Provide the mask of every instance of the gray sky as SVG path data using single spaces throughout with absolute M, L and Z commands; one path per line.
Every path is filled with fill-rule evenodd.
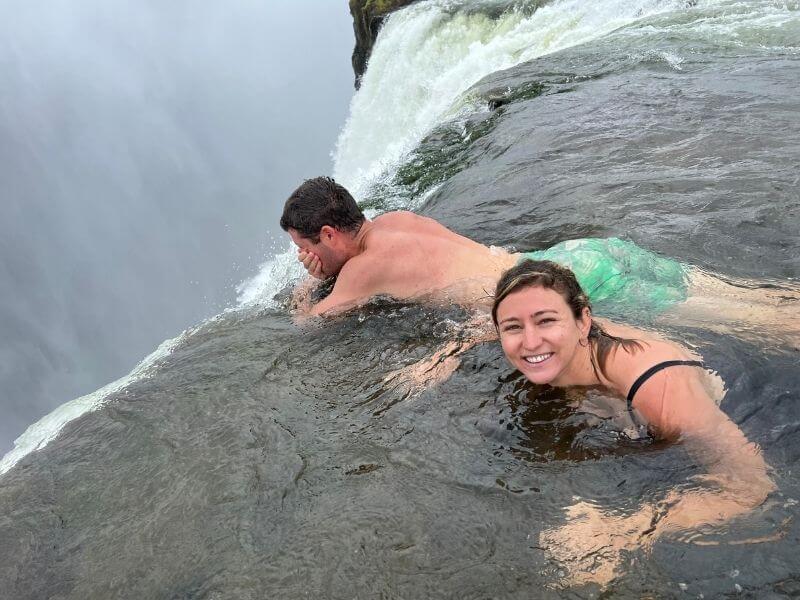
M 330 153 L 346 117 L 354 81 L 349 59 L 353 44 L 352 22 L 345 1 L 311 0 L 201 2 L 140 0 L 18 0 L 3 3 L 0 25 L 0 260 L 0 451 L 5 451 L 26 426 L 64 402 L 94 390 L 124 374 L 165 339 L 215 313 L 235 299 L 235 285 L 253 273 L 272 250 L 283 199 L 305 178 L 332 171 Z

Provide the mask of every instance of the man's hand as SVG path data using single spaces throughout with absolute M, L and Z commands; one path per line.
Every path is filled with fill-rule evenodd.
M 298 249 L 298 260 L 302 263 L 304 267 L 312 277 L 322 280 L 326 278 L 323 273 L 321 260 L 317 255 L 302 249 Z

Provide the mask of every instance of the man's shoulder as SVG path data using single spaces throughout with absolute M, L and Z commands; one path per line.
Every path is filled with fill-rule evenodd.
M 347 261 L 338 275 L 337 283 L 367 293 L 380 293 L 385 291 L 386 286 L 393 287 L 402 277 L 405 272 L 408 255 L 408 245 L 403 234 L 390 233 L 386 235 L 377 236 L 367 245 L 361 253 Z
M 414 230 L 424 231 L 433 227 L 439 229 L 443 226 L 434 219 L 420 215 L 410 211 L 401 210 L 388 212 L 376 217 L 373 221 L 379 231 L 390 231 L 411 232 Z
M 374 220 L 374 226 L 366 241 L 365 250 L 370 251 L 377 255 L 381 253 L 390 254 L 396 250 L 398 245 L 406 245 L 411 238 L 417 240 L 434 238 L 440 236 L 444 228 L 433 219 L 421 216 L 409 211 L 395 211 L 381 215 Z M 382 260 L 388 257 L 380 256 Z
M 347 261 L 341 270 L 337 278 L 338 281 L 351 281 L 357 279 L 363 282 L 374 279 L 376 275 L 380 273 L 381 269 L 385 267 L 381 245 L 379 244 L 375 246 L 366 248 L 365 250 L 356 256 Z
M 389 223 L 396 221 L 404 221 L 415 220 L 424 218 L 411 211 L 405 210 L 398 210 L 396 211 L 390 211 L 382 214 L 374 218 L 373 221 L 378 224 Z

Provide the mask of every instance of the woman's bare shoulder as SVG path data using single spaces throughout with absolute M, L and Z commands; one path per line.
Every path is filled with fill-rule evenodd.
M 602 320 L 601 324 L 608 334 L 628 340 L 634 340 L 634 344 L 622 345 L 618 346 L 609 355 L 605 370 L 609 384 L 622 396 L 626 395 L 627 391 L 640 376 L 649 369 L 659 363 L 672 360 L 699 360 L 701 357 L 684 346 L 666 338 L 660 333 Z
M 700 358 L 694 351 L 668 338 L 658 331 L 643 329 L 603 319 L 594 318 L 604 329 L 609 335 L 639 342 L 639 348 L 635 347 L 626 353 L 632 355 L 645 354 L 653 363 L 664 360 L 696 360 Z M 624 355 L 620 357 L 623 361 L 627 360 Z

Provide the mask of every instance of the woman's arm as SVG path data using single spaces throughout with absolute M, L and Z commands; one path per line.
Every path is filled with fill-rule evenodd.
M 738 490 L 746 488 L 763 499 L 775 488 L 767 473 L 767 466 L 757 445 L 749 441 L 735 423 L 723 412 L 709 395 L 700 377 L 701 372 L 695 367 L 679 366 L 664 369 L 645 382 L 638 392 L 633 405 L 663 437 L 681 440 L 695 457 L 706 465 L 711 478 L 726 481 L 728 487 Z
M 568 520 L 563 526 L 542 532 L 540 542 L 549 554 L 563 565 L 567 573 L 566 579 L 574 583 L 594 582 L 604 585 L 616 576 L 624 552 L 648 547 L 662 535 L 682 531 L 697 531 L 703 527 L 720 525 L 757 507 L 775 487 L 767 472 L 768 468 L 758 447 L 747 439 L 739 428 L 721 411 L 705 389 L 697 367 L 679 366 L 659 371 L 638 390 L 633 405 L 662 436 L 682 440 L 688 451 L 706 466 L 706 474 L 700 477 L 707 485 L 695 489 L 670 492 L 658 503 L 645 503 L 631 514 L 621 514 L 582 500 L 566 508 Z
M 488 316 L 482 313 L 475 313 L 467 322 L 457 326 L 455 338 L 447 341 L 442 345 L 430 356 L 411 364 L 390 372 L 383 378 L 385 382 L 401 388 L 405 394 L 413 396 L 430 387 L 440 384 L 448 379 L 461 363 L 461 356 L 469 350 L 480 343 L 497 340 L 497 333 Z
M 712 394 L 719 398 L 723 392 L 722 381 L 717 377 L 718 385 L 713 385 L 708 373 L 696 366 L 679 365 L 668 367 L 656 372 L 640 386 L 633 399 L 633 406 L 661 438 L 680 440 L 691 454 L 707 468 L 707 479 L 715 481 L 717 489 L 737 498 L 735 505 L 755 507 L 760 504 L 775 487 L 767 473 L 768 469 L 759 448 L 748 440 L 740 429 L 719 407 Z M 608 367 L 609 379 L 603 382 L 625 397 L 637 377 L 659 362 L 670 360 L 698 359 L 685 349 L 665 339 L 615 323 L 605 322 L 605 326 L 610 333 L 643 341 L 644 349 L 630 353 L 621 348 L 611 355 Z M 747 509 L 735 509 L 737 515 Z
M 767 466 L 757 445 L 749 441 L 737 425 L 730 420 L 707 393 L 696 367 L 680 366 L 663 369 L 644 383 L 634 399 L 634 406 L 663 437 L 681 440 L 692 455 L 707 467 L 707 475 L 703 477 L 716 489 L 666 498 L 664 504 L 670 508 L 656 524 L 659 530 L 696 528 L 700 526 L 719 524 L 751 510 L 762 503 L 775 486 L 767 472 Z

